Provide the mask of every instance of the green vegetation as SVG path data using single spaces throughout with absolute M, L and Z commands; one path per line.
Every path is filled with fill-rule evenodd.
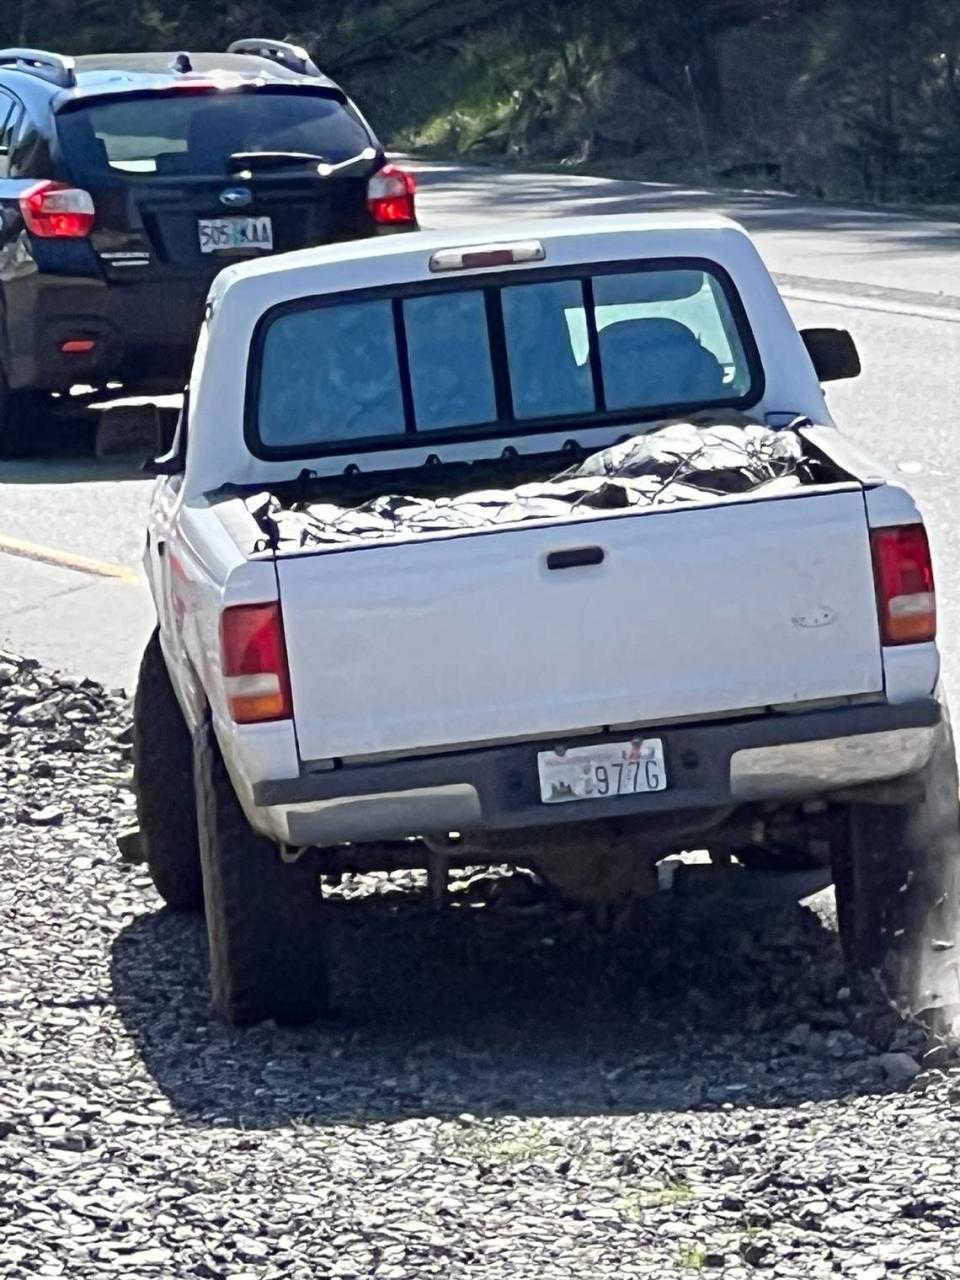
M 0 9 L 0 39 L 84 49 L 223 47 L 226 40 L 250 33 L 288 36 L 309 44 L 321 65 L 350 88 L 389 143 L 525 163 L 581 164 L 607 172 L 753 186 L 781 186 L 811 195 L 886 201 L 960 201 L 960 5 L 951 0 L 736 0 L 530 0 L 524 6 L 505 0 L 224 0 L 186 5 L 180 0 L 46 0 L 5 0 Z
M 694 1190 L 688 1179 L 681 1176 L 671 1180 L 660 1190 L 649 1194 L 643 1197 L 644 1207 L 650 1207 L 683 1203 L 693 1198 Z
M 698 1272 L 704 1269 L 706 1262 L 706 1252 L 702 1247 L 695 1245 L 687 1245 L 681 1247 L 678 1260 L 679 1267 L 683 1269 Z
M 539 1122 L 504 1119 L 476 1121 L 450 1129 L 441 1139 L 439 1146 L 450 1154 L 489 1167 L 513 1167 L 539 1161 L 558 1160 L 558 1146 L 556 1141 Z
M 632 1212 L 637 1221 L 644 1222 L 649 1211 L 683 1204 L 694 1199 L 695 1189 L 688 1179 L 682 1175 L 670 1179 L 659 1188 L 643 1190 L 635 1194 L 631 1207 Z

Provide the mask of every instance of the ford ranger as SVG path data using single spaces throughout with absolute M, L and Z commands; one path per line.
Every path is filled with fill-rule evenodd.
M 659 860 L 690 848 L 749 866 L 832 865 L 841 937 L 851 964 L 885 973 L 899 998 L 926 1009 L 948 1000 L 943 955 L 953 943 L 960 828 L 954 749 L 940 682 L 933 571 L 925 528 L 911 495 L 843 437 L 829 416 L 821 383 L 860 372 L 855 344 L 843 330 L 797 331 L 758 253 L 744 230 L 720 218 L 682 214 L 578 219 L 332 245 L 227 268 L 213 284 L 173 451 L 158 461 L 145 558 L 159 623 L 144 656 L 134 712 L 136 781 L 143 848 L 157 889 L 171 907 L 206 911 L 214 1008 L 233 1023 L 310 1021 L 328 1001 L 323 874 L 345 868 L 426 867 L 436 888 L 450 865 L 505 862 L 530 867 L 562 893 L 611 903 L 651 888 Z

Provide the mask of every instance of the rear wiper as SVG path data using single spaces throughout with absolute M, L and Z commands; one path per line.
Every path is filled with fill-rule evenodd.
M 260 169 L 309 166 L 314 167 L 318 175 L 325 178 L 362 161 L 367 162 L 377 159 L 377 152 L 375 148 L 369 147 L 356 155 L 344 161 L 334 164 L 325 156 L 310 153 L 291 151 L 254 151 L 233 153 L 229 158 L 228 167 L 231 172 Z
M 287 151 L 252 151 L 234 153 L 230 156 L 228 166 L 231 170 L 297 166 L 329 164 L 327 157 L 310 153 Z

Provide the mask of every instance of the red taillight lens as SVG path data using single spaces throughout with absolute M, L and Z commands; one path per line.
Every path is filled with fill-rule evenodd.
M 922 524 L 876 529 L 872 534 L 872 547 L 882 640 L 884 645 L 891 646 L 934 641 L 937 631 L 936 599 L 933 569 L 926 531 Z
M 278 602 L 264 605 L 238 606 L 224 610 L 221 621 L 221 632 L 223 667 L 231 716 L 237 724 L 261 723 L 292 718 L 292 703 L 281 613 Z
M 413 176 L 396 166 L 387 165 L 371 178 L 368 185 L 368 209 L 375 222 L 382 224 L 412 224 L 416 222 L 415 203 L 416 184 Z
M 56 182 L 44 182 L 31 188 L 19 200 L 22 215 L 28 231 L 33 235 L 42 238 L 83 238 L 89 235 L 94 225 L 96 213 L 93 197 L 87 192 Z

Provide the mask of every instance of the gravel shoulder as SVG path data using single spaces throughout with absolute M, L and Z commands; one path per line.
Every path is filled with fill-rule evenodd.
M 132 813 L 125 700 L 87 681 L 62 681 L 36 665 L 0 653 L 0 1276 L 224 1277 L 549 1278 L 662 1275 L 932 1277 L 960 1276 L 960 1087 L 948 1064 L 922 1063 L 922 1037 L 843 971 L 826 894 L 818 911 L 725 895 L 662 895 L 608 928 L 558 903 L 527 875 L 496 872 L 461 876 L 448 911 L 436 913 L 416 876 L 366 876 L 326 887 L 333 903 L 337 1020 L 303 1032 L 266 1026 L 243 1034 L 212 1021 L 206 1007 L 203 922 L 161 910 L 142 868 L 123 866 L 113 841 Z

